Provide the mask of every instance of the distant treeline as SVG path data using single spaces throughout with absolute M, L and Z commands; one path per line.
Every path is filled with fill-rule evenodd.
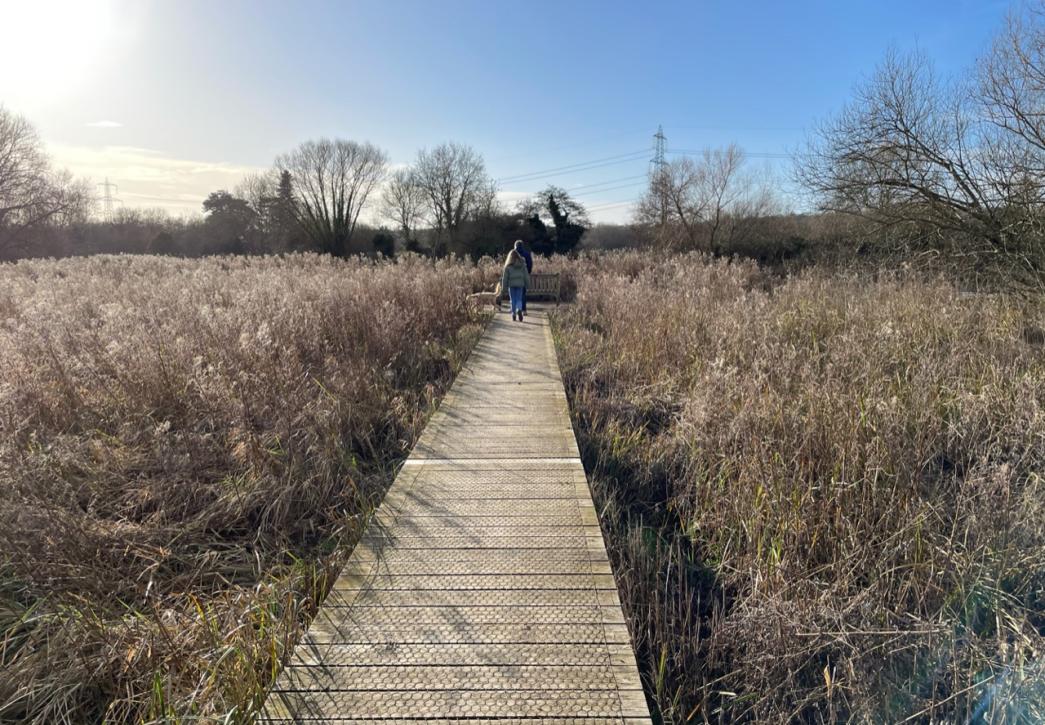
M 271 229 L 238 223 L 223 211 L 196 218 L 175 217 L 155 209 L 120 209 L 111 220 L 86 219 L 67 224 L 43 227 L 34 235 L 33 242 L 6 259 L 80 256 L 96 254 L 154 254 L 187 257 L 233 254 L 276 254 L 317 250 L 308 237 L 294 227 Z M 722 243 L 722 255 L 753 259 L 768 266 L 803 266 L 815 263 L 844 262 L 865 257 L 872 248 L 859 242 L 858 226 L 842 216 L 785 214 L 749 220 L 742 233 L 732 235 Z M 394 256 L 403 251 L 439 256 L 451 253 L 474 258 L 504 254 L 520 238 L 541 254 L 560 252 L 546 242 L 547 234 L 536 233 L 527 216 L 506 210 L 467 224 L 460 243 L 452 249 L 440 245 L 435 229 L 418 229 L 409 237 L 389 227 L 358 224 L 345 256 L 366 255 Z M 561 251 L 640 249 L 658 247 L 655 230 L 639 224 L 597 224 L 584 227 L 575 245 Z

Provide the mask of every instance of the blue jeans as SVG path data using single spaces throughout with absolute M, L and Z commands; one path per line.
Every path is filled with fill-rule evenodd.
M 511 310 L 513 315 L 517 312 L 521 312 L 523 309 L 524 287 L 509 287 L 509 294 L 511 305 Z

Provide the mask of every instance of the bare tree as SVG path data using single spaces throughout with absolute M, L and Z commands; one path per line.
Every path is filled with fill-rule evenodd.
M 346 256 L 359 216 L 375 186 L 383 179 L 387 164 L 387 156 L 383 151 L 368 143 L 361 144 L 353 141 L 321 139 L 304 143 L 295 150 L 276 159 L 276 169 L 289 172 L 293 181 L 294 212 L 301 227 L 321 251 L 336 256 Z
M 888 223 L 918 222 L 946 231 L 963 232 L 975 223 L 984 237 L 998 243 L 1004 226 L 998 212 L 1004 197 L 991 185 L 991 176 L 985 165 L 987 148 L 976 135 L 982 130 L 976 124 L 961 89 L 942 85 L 934 76 L 930 62 L 919 54 L 902 56 L 892 52 L 839 116 L 818 128 L 817 136 L 798 165 L 799 179 L 819 196 L 821 208 L 870 216 Z
M 445 143 L 431 150 L 423 150 L 419 153 L 415 169 L 415 181 L 424 193 L 431 218 L 440 236 L 445 234 L 451 242 L 456 242 L 460 228 L 468 219 L 473 219 L 490 210 L 495 203 L 496 191 L 493 182 L 487 174 L 482 156 L 470 147 L 455 143 Z
M 772 217 L 785 216 L 788 212 L 776 193 L 772 178 L 766 175 L 758 176 L 746 173 L 738 184 L 742 189 L 731 203 L 719 236 L 725 245 L 732 246 L 739 242 L 748 241 L 759 235 L 766 227 L 767 221 Z
M 994 40 L 991 50 L 979 63 L 977 78 L 983 106 L 990 121 L 1033 150 L 1035 171 L 1041 173 L 1044 169 L 1040 155 L 1045 151 L 1045 1 L 1023 11 L 1010 14 L 1002 31 Z
M 821 125 L 796 165 L 797 179 L 813 193 L 821 209 L 860 216 L 874 223 L 880 239 L 895 238 L 902 246 L 922 245 L 983 261 L 991 257 L 1017 263 L 1020 272 L 1041 279 L 1043 258 L 1042 209 L 1045 202 L 1038 123 L 1042 107 L 1029 71 L 1020 70 L 1024 51 L 1014 49 L 1027 38 L 1024 27 L 1012 25 L 983 64 L 979 84 L 939 81 L 924 55 L 891 53 L 838 116 Z
M 56 224 L 86 215 L 90 200 L 89 189 L 85 182 L 75 182 L 67 171 L 54 171 L 35 130 L 26 119 L 0 107 L 0 256 L 6 256 L 26 248 L 31 242 L 33 233 L 48 224 Z
M 249 173 L 243 179 L 233 190 L 233 195 L 247 201 L 251 207 L 259 216 L 263 215 L 265 206 L 270 198 L 276 196 L 278 184 L 278 174 L 273 170 Z
M 994 40 L 990 52 L 980 60 L 977 70 L 978 103 L 983 114 L 996 133 L 990 135 L 989 153 L 993 175 L 1002 185 L 1008 239 L 1002 238 L 999 245 L 1006 256 L 1018 258 L 1021 268 L 1034 270 L 1040 278 L 1045 278 L 1045 1 L 1010 14 L 1003 29 Z M 1011 238 L 1018 238 L 1023 244 L 1011 244 Z
M 399 168 L 392 173 L 385 184 L 382 196 L 382 215 L 399 229 L 406 239 L 410 239 L 419 225 L 424 221 L 427 197 L 417 180 L 414 171 L 408 168 Z
M 742 150 L 734 144 L 724 149 L 705 149 L 699 158 L 683 157 L 674 159 L 652 176 L 649 190 L 639 205 L 637 220 L 653 227 L 663 245 L 703 250 L 716 255 L 722 254 L 726 243 L 735 237 L 747 219 L 765 215 L 774 206 L 771 191 L 767 185 L 757 184 L 754 177 L 742 171 L 744 156 Z
M 703 210 L 694 206 L 693 199 L 702 171 L 690 157 L 682 157 L 673 160 L 657 171 L 650 179 L 650 188 L 639 204 L 636 216 L 638 222 L 652 227 L 658 242 L 663 246 L 674 246 L 698 249 L 700 243 L 699 218 Z
M 696 188 L 697 192 L 696 197 L 706 219 L 708 246 L 714 255 L 721 255 L 722 247 L 723 229 L 729 219 L 739 213 L 742 202 L 746 200 L 751 190 L 751 180 L 747 177 L 741 177 L 739 172 L 744 160 L 743 153 L 734 143 L 723 150 L 704 150 L 702 160 L 703 173 Z

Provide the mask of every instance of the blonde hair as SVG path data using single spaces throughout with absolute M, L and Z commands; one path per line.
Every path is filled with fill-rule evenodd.
M 506 259 L 504 266 L 507 267 L 512 266 L 518 264 L 522 262 L 522 258 L 520 254 L 513 248 L 509 253 Z

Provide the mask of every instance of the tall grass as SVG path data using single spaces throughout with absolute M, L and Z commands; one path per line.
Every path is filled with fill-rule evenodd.
M 808 272 L 790 279 L 770 279 L 751 264 L 707 261 L 697 256 L 651 259 L 627 254 L 578 261 L 570 270 L 577 283 L 577 304 L 558 311 L 556 333 L 575 422 L 611 546 L 646 680 L 665 719 L 672 722 L 842 722 L 1039 722 L 1045 719 L 1045 368 L 1041 309 L 1003 296 L 967 296 L 943 281 Z
M 285 652 L 311 614 L 338 566 L 337 544 L 352 539 L 476 337 L 479 320 L 463 300 L 483 279 L 473 266 L 408 258 L 398 263 L 343 262 L 311 256 L 281 258 L 214 258 L 198 261 L 155 258 L 99 257 L 0 265 L 0 702 L 0 721 L 47 723 L 249 720 Z

